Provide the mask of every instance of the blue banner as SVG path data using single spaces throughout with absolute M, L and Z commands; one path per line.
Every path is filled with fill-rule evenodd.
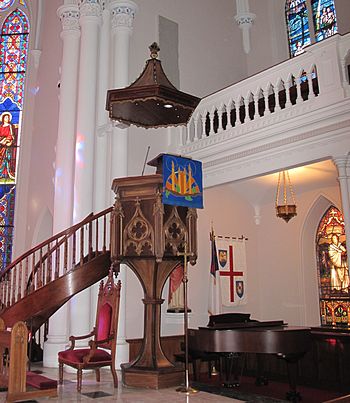
M 203 208 L 203 196 L 202 173 L 202 162 L 186 158 L 168 154 L 163 154 L 163 196 L 162 200 L 164 204 L 183 206 L 193 208 Z

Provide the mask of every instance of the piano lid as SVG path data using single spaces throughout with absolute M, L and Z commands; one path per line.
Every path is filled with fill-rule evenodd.
M 246 327 L 249 328 L 259 327 L 282 326 L 288 325 L 282 321 L 284 320 L 266 321 L 258 321 L 250 318 L 250 313 L 224 313 L 226 314 L 211 315 L 209 318 L 209 322 L 207 326 L 208 329 L 219 329 L 224 330 L 242 328 Z
M 209 320 L 208 327 L 216 327 L 216 325 L 226 324 L 233 323 L 244 323 L 253 321 L 250 317 L 250 313 L 224 313 L 226 314 L 210 315 Z

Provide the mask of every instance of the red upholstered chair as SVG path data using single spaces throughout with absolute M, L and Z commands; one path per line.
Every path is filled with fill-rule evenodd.
M 114 387 L 117 387 L 118 383 L 115 365 L 117 331 L 119 310 L 120 291 L 121 285 L 120 281 L 116 284 L 114 283 L 112 270 L 111 269 L 105 286 L 101 280 L 99 291 L 96 318 L 96 325 L 90 334 L 83 336 L 72 336 L 69 338 L 71 345 L 69 349 L 58 353 L 59 369 L 59 383 L 63 384 L 63 366 L 67 365 L 77 369 L 77 390 L 81 393 L 82 383 L 82 371 L 85 369 L 95 369 L 96 373 L 96 381 L 100 382 L 100 373 L 99 368 L 109 366 L 113 375 Z M 75 349 L 75 340 L 82 340 L 90 337 L 89 348 L 85 348 Z

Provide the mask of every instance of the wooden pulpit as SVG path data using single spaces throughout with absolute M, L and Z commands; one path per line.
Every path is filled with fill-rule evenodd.
M 157 389 L 181 384 L 184 378 L 183 369 L 176 367 L 168 360 L 163 351 L 160 341 L 161 305 L 164 301 L 161 297 L 163 288 L 172 271 L 183 262 L 183 257 L 178 254 L 184 252 L 187 243 L 188 260 L 191 264 L 195 264 L 197 257 L 197 216 L 196 209 L 178 206 L 173 206 L 162 203 L 162 154 L 148 164 L 157 166 L 157 172 L 153 175 L 129 177 L 114 179 L 112 188 L 116 195 L 112 216 L 111 251 L 111 258 L 114 266 L 124 263 L 135 273 L 141 284 L 144 292 L 144 330 L 142 347 L 138 357 L 132 362 L 122 364 L 122 379 L 124 384 L 129 386 L 144 387 Z

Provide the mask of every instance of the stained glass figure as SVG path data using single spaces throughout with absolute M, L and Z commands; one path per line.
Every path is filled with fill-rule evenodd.
M 3 270 L 11 261 L 12 249 L 12 244 L 14 221 L 14 214 L 15 192 L 15 186 L 7 185 L 1 185 L 0 188 L 0 266 Z
M 11 262 L 14 222 L 16 171 L 20 138 L 20 126 L 24 95 L 24 82 L 26 67 L 28 50 L 29 30 L 29 25 L 27 17 L 20 9 L 15 9 L 4 21 L 1 29 L 0 46 L 0 270 L 2 270 Z M 0 4 L 0 9 L 6 4 L 8 8 L 13 2 L 2 1 Z
M 288 35 L 290 51 L 291 56 L 295 56 L 304 52 L 305 47 L 311 44 L 308 19 L 308 11 L 307 7 L 306 0 L 288 0 L 286 3 L 286 19 L 288 30 Z
M 312 11 L 316 42 L 318 42 L 333 35 L 338 32 L 337 26 L 336 15 L 335 9 L 334 0 L 312 0 Z
M 12 6 L 12 5 L 14 2 L 14 0 L 4 0 L 0 1 L 0 12 L 5 10 Z
M 320 298 L 321 316 L 321 324 L 335 326 L 348 326 L 350 322 L 349 268 L 347 262 L 346 243 L 346 239 L 343 215 L 336 207 L 331 206 L 324 215 L 319 225 L 317 232 L 316 246 L 317 256 Z

